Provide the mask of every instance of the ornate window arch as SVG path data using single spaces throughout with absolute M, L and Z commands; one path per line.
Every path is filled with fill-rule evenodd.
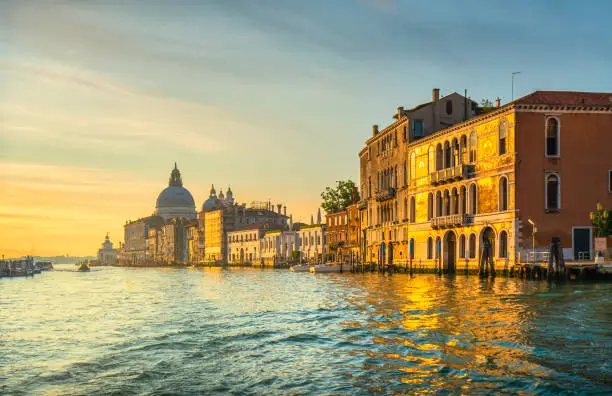
M 558 174 L 547 174 L 545 183 L 546 197 L 546 209 L 550 211 L 554 211 L 559 210 L 561 206 L 560 183 L 560 178 Z
M 499 258 L 507 258 L 508 256 L 508 236 L 506 231 L 502 231 L 499 236 Z
M 472 259 L 476 258 L 476 235 L 473 233 L 472 233 L 469 238 L 469 257 Z
M 499 155 L 504 155 L 507 151 L 507 122 L 505 119 L 500 122 L 499 127 Z
M 547 157 L 560 157 L 560 122 L 558 117 L 551 117 L 546 118 L 546 153 L 545 153 Z

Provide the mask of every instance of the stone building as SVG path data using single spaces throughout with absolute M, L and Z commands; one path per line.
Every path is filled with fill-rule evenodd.
M 292 255 L 293 251 L 299 251 L 298 231 L 283 229 L 277 229 L 266 231 L 262 239 L 261 250 L 261 265 L 267 265 L 274 266 L 292 259 Z
M 255 223 L 265 223 L 282 227 L 287 227 L 288 218 L 285 208 L 280 204 L 276 206 L 278 211 L 274 211 L 274 206 L 268 202 L 253 202 L 248 206 L 244 204 L 237 204 L 234 200 L 232 192 L 229 188 L 225 197 L 221 191 L 218 197 L 214 186 L 211 187 L 209 198 L 202 204 L 202 210 L 204 221 L 204 262 L 228 263 L 227 233 Z
M 301 255 L 302 260 L 305 260 L 310 262 L 317 261 L 322 262 L 326 258 L 324 257 L 327 252 L 326 247 L 326 224 L 312 224 L 302 226 L 297 232 L 297 245 Z
M 188 261 L 189 253 L 186 234 L 184 227 L 196 220 L 195 204 L 192 195 L 183 185 L 181 175 L 175 163 L 174 168 L 171 172 L 168 187 L 161 191 L 157 199 L 155 213 L 151 216 L 126 222 L 124 229 L 124 244 L 122 248 L 121 265 L 148 265 L 171 264 L 183 264 Z
M 612 204 L 608 190 L 612 121 L 612 94 L 539 91 L 489 112 L 423 136 L 409 135 L 396 144 L 394 136 L 401 125 L 398 120 L 369 139 L 360 154 L 365 224 L 363 230 L 366 260 L 384 264 L 413 265 L 451 270 L 477 267 L 486 240 L 491 244 L 497 268 L 509 267 L 531 250 L 531 232 L 527 219 L 533 219 L 537 225 L 536 245 L 545 250 L 553 236 L 560 237 L 568 258 L 577 257 L 579 251 L 588 251 L 592 245 L 588 214 L 597 200 Z M 411 123 L 408 116 L 404 123 Z
M 333 261 L 344 262 L 347 251 L 348 228 L 347 211 L 348 210 L 344 209 L 335 212 L 326 214 L 326 248 L 328 253 Z
M 100 265 L 111 265 L 116 263 L 118 256 L 118 250 L 113 248 L 113 243 L 110 241 L 108 233 L 107 234 L 101 248 L 98 251 L 97 259 Z

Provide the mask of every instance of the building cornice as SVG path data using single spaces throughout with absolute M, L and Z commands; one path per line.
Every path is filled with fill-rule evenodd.
M 388 132 L 394 129 L 405 121 L 407 121 L 408 117 L 404 114 L 401 118 L 394 122 L 389 125 L 375 135 L 366 140 L 366 147 L 380 138 Z

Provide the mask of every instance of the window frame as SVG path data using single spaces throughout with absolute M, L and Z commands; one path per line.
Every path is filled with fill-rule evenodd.
M 502 121 L 501 119 L 498 129 L 498 155 L 504 155 L 508 153 L 508 142 L 507 137 L 508 133 L 507 128 L 508 130 L 508 124 L 507 122 L 504 118 Z M 502 129 L 504 133 L 503 139 L 502 136 Z M 503 147 L 502 144 L 502 138 L 503 140 Z M 502 146 L 503 148 L 503 153 L 502 150 Z
M 471 259 L 475 259 L 476 257 L 476 252 L 477 248 L 476 244 L 477 244 L 476 238 L 476 234 L 475 233 L 471 233 L 468 239 L 468 243 L 469 257 Z M 472 249 L 472 244 L 474 245 Z
M 470 134 L 468 139 L 469 143 L 468 156 L 469 163 L 472 164 L 476 163 L 478 159 L 478 136 L 475 130 L 472 130 Z M 473 144 L 472 140 L 473 137 L 475 140 L 475 144 Z
M 499 177 L 498 188 L 498 211 L 502 212 L 503 211 L 507 211 L 509 206 L 509 187 L 508 178 L 505 176 L 501 176 Z M 502 194 L 502 181 L 505 180 L 505 194 Z M 505 205 L 502 205 L 502 202 L 505 202 Z
M 608 192 L 611 193 L 612 193 L 612 170 L 608 170 Z
M 459 248 L 458 257 L 462 259 L 465 259 L 466 257 L 466 239 L 465 234 L 463 234 L 459 236 Z
M 546 158 L 560 158 L 560 147 L 561 149 L 560 140 L 560 133 L 561 125 L 560 118 L 556 115 L 549 115 L 545 117 L 544 130 L 545 139 L 544 140 L 544 152 Z M 557 143 L 557 149 L 555 155 L 549 155 L 548 152 L 548 123 L 550 119 L 555 119 L 557 123 L 557 137 L 556 135 Z
M 498 254 L 498 258 L 508 259 L 508 233 L 506 230 L 502 230 L 499 234 L 499 239 Z M 502 254 L 502 246 L 504 249 L 503 256 Z
M 558 173 L 549 172 L 545 174 L 544 182 L 545 192 L 544 190 L 545 206 L 545 210 L 547 213 L 552 212 L 558 212 L 562 209 L 561 202 L 561 179 Z M 551 176 L 555 176 L 557 179 L 557 193 L 556 191 L 557 199 L 557 208 L 549 208 L 548 205 L 549 204 L 548 199 L 548 180 Z
M 434 246 L 434 242 L 432 237 L 430 235 L 427 240 L 427 258 L 428 260 L 432 260 L 434 255 L 433 253 L 434 249 L 433 244 Z

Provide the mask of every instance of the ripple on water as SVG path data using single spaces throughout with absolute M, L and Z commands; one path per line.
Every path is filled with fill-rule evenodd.
M 377 274 L 316 276 L 283 271 L 235 270 L 184 270 L 100 268 L 84 277 L 75 272 L 53 271 L 15 282 L 0 279 L 0 394 L 97 394 L 292 393 L 355 394 L 364 393 L 520 393 L 612 393 L 612 316 L 612 284 L 575 283 L 554 285 L 500 278 L 483 282 L 475 277 L 381 276 Z

